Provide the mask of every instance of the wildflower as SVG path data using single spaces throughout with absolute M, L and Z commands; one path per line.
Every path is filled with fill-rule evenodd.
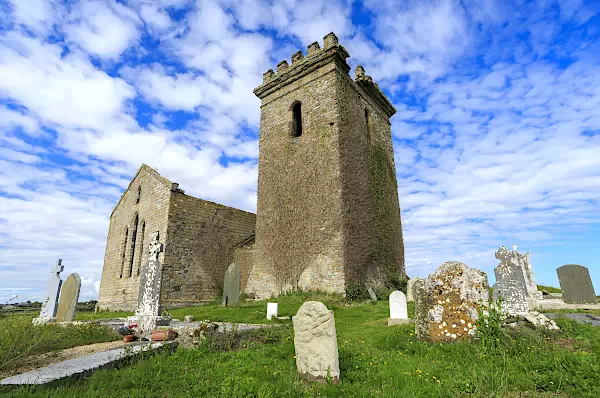
M 435 381 L 438 383 L 442 382 L 438 379 Z
M 416 373 L 423 373 L 418 369 L 417 368 Z
M 273 375 L 276 375 L 277 374 L 276 370 L 274 373 L 273 371 Z
M 294 355 L 293 358 L 296 359 L 296 355 Z
M 358 368 L 358 365 L 356 365 L 355 368 Z

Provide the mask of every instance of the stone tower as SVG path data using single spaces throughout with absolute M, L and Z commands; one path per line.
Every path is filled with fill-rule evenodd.
M 324 49 L 316 42 L 309 45 L 306 57 L 300 50 L 291 56 L 291 66 L 284 60 L 277 65 L 277 73 L 270 70 L 263 75 L 263 83 L 253 91 L 262 100 L 260 128 L 258 192 L 255 259 L 246 290 L 258 298 L 269 297 L 290 289 L 319 290 L 344 294 L 347 288 L 358 285 L 379 286 L 404 276 L 404 253 L 391 132 L 390 118 L 396 110 L 383 93 L 361 67 L 357 67 L 354 81 L 349 76 L 348 53 L 332 32 L 324 37 Z

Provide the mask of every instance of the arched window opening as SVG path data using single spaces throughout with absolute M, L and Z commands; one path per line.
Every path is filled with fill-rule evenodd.
M 145 221 L 142 221 L 141 228 L 141 235 L 139 248 L 139 252 L 137 264 L 137 276 L 141 275 L 140 274 L 140 270 L 142 265 L 143 259 L 144 250 L 145 244 L 144 246 L 145 230 Z
M 136 204 L 139 204 L 140 203 L 141 193 L 141 186 L 138 186 L 136 198 Z
M 126 228 L 124 242 L 123 240 L 122 254 L 121 269 L 120 274 L 120 278 L 124 277 L 123 276 L 124 266 L 126 257 L 127 249 L 128 238 L 129 230 L 130 229 Z
M 365 108 L 364 112 L 365 116 L 365 120 L 367 129 L 367 137 L 370 141 L 371 140 L 373 136 L 373 125 L 372 118 L 371 114 L 367 108 Z
M 291 135 L 295 138 L 301 136 L 303 131 L 302 121 L 301 102 L 295 102 L 292 106 L 292 126 Z
M 130 256 L 129 263 L 128 276 L 132 278 L 133 271 L 133 267 L 135 255 L 136 241 L 137 234 L 137 230 L 138 218 L 139 220 L 138 214 L 136 214 L 133 225 L 133 230 L 132 232 Z

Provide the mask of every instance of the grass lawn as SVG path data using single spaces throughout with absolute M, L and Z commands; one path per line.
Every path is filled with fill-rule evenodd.
M 263 344 L 250 341 L 232 351 L 222 351 L 207 343 L 195 349 L 180 349 L 172 354 L 160 354 L 132 362 L 129 366 L 98 371 L 84 380 L 63 380 L 45 386 L 0 388 L 0 394 L 9 397 L 113 397 L 312 397 L 316 396 L 371 397 L 552 396 L 600 396 L 600 329 L 562 318 L 557 321 L 562 330 L 560 334 L 529 332 L 499 336 L 498 340 L 493 339 L 449 344 L 434 344 L 415 340 L 413 325 L 386 327 L 389 308 L 387 301 L 349 305 L 334 296 L 316 296 L 335 312 L 340 360 L 341 380 L 338 385 L 306 384 L 297 377 L 294 356 L 293 331 L 289 321 L 276 328 L 255 332 Z M 170 311 L 174 317 L 182 319 L 184 315 L 191 314 L 200 320 L 247 322 L 251 323 L 266 322 L 266 303 L 247 303 L 236 309 L 211 305 Z M 309 295 L 292 295 L 278 298 L 280 315 L 293 315 L 305 299 L 316 298 Z M 409 316 L 413 316 L 415 307 L 409 304 Z

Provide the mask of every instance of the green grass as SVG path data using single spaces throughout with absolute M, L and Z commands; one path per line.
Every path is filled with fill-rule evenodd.
M 0 372 L 13 367 L 18 367 L 27 357 L 57 350 L 94 343 L 112 341 L 121 338 L 112 329 L 92 324 L 73 326 L 63 326 L 50 324 L 32 327 L 32 319 L 38 314 L 32 315 L 17 314 L 0 316 Z
M 562 293 L 561 289 L 559 288 L 553 287 L 551 286 L 537 285 L 538 291 L 546 290 L 547 291 L 550 293 Z
M 319 396 L 356 397 L 571 396 L 600 397 L 600 329 L 562 318 L 556 320 L 563 332 L 557 335 L 534 332 L 505 335 L 493 350 L 477 340 L 451 344 L 429 343 L 415 340 L 413 325 L 386 327 L 389 308 L 386 301 L 348 305 L 334 296 L 289 295 L 278 299 L 280 315 L 293 315 L 305 299 L 321 297 L 334 312 L 338 339 L 341 379 L 338 385 L 306 384 L 297 377 L 294 357 L 293 330 L 288 321 L 277 328 L 256 332 L 256 343 L 251 339 L 239 349 L 228 351 L 216 350 L 210 343 L 191 350 L 180 349 L 172 354 L 161 354 L 136 361 L 122 368 L 98 371 L 85 380 L 63 380 L 45 386 L 0 388 L 0 394 L 9 397 L 104 397 L 108 396 L 147 397 L 311 397 Z M 178 318 L 190 313 L 201 319 L 246 322 L 264 322 L 266 302 L 244 304 L 239 309 L 224 308 L 214 305 L 175 310 L 171 313 Z M 409 303 L 409 315 L 414 316 L 414 306 Z

